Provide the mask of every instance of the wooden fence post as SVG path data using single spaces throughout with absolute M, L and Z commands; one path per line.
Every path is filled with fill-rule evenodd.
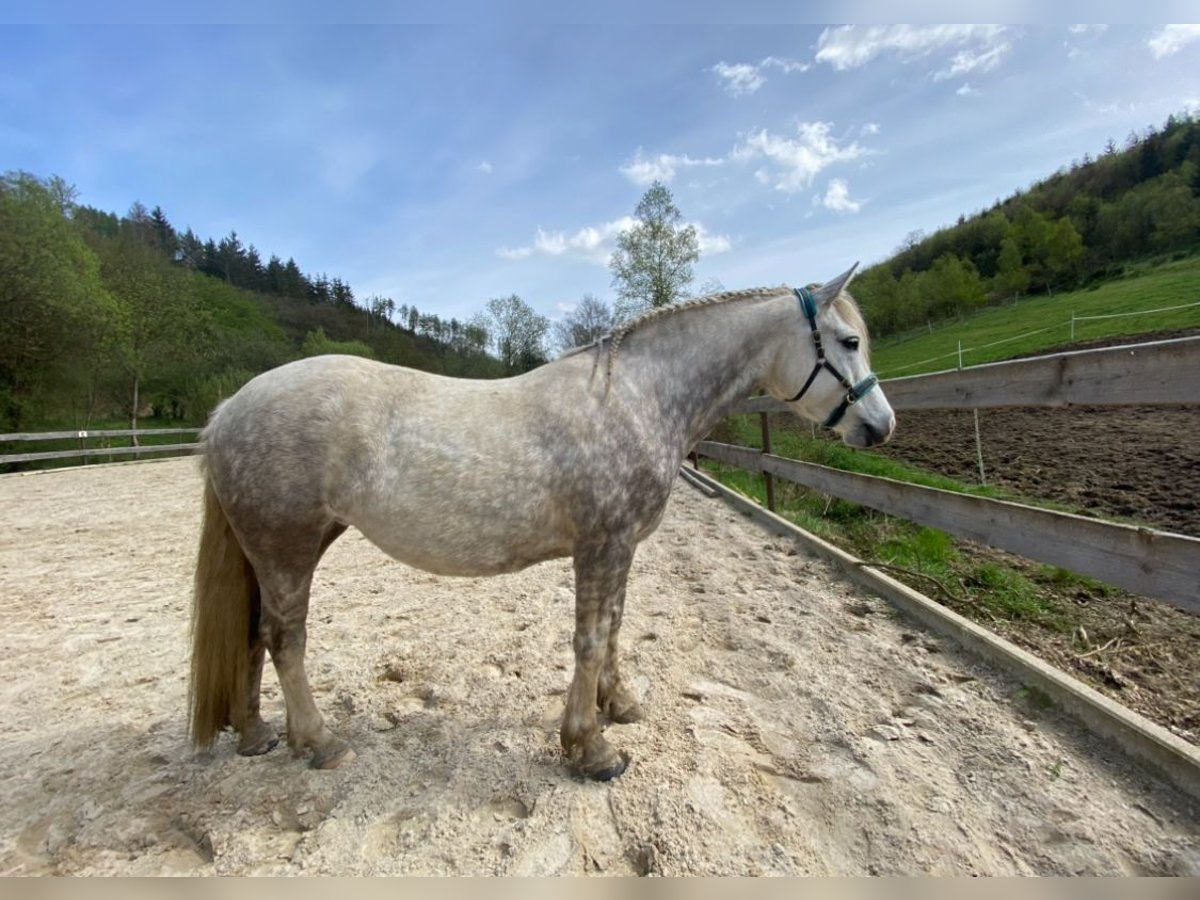
M 977 407 L 972 410 L 973 414 L 975 445 L 980 484 L 986 485 L 986 480 L 983 456 L 980 425 L 979 418 L 979 411 Z M 958 343 L 958 369 L 960 372 L 963 368 L 963 351 L 961 339 Z
M 770 431 L 769 416 L 768 412 L 761 412 L 760 416 L 762 441 L 762 450 L 764 454 L 772 453 Z M 767 508 L 774 513 L 776 508 L 775 504 L 774 481 L 773 475 L 767 471 L 763 473 L 766 494 Z

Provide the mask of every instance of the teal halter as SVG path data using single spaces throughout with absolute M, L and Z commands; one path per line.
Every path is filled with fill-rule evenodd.
M 854 385 L 826 359 L 821 336 L 816 323 L 817 307 L 811 292 L 806 288 L 798 288 L 793 290 L 801 305 L 803 313 L 810 326 L 816 351 L 816 364 L 800 391 L 786 402 L 796 402 L 807 392 L 823 368 L 832 374 L 847 391 L 839 405 L 830 413 L 822 424 L 830 429 L 840 422 L 849 407 L 868 394 L 878 383 L 878 378 L 873 372 Z

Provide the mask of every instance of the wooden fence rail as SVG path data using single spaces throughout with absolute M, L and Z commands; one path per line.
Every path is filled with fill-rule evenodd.
M 35 451 L 0 455 L 0 465 L 48 460 L 113 456 L 135 456 L 152 453 L 189 451 L 198 447 L 197 442 L 133 446 L 89 448 L 81 447 L 65 450 Z M 85 441 L 94 439 L 118 437 L 147 437 L 151 436 L 199 434 L 200 428 L 165 428 L 161 429 L 116 429 L 0 434 L 0 444 L 7 442 L 73 440 Z
M 72 439 L 81 439 L 159 435 L 198 434 L 201 429 L 196 427 L 186 428 L 139 429 L 87 430 L 78 430 L 51 432 L 18 433 L 0 434 L 0 443 L 23 441 L 42 441 Z
M 1072 405 L 1149 405 L 1192 404 L 1200 402 L 1200 337 L 1185 338 L 1055 354 L 885 380 L 879 383 L 893 409 L 976 409 L 1021 406 L 1056 407 Z M 769 397 L 755 397 L 737 406 L 736 413 L 786 412 L 786 404 Z
M 1200 613 L 1200 539 L 1150 529 L 1100 521 L 1081 516 L 905 483 L 882 477 L 859 474 L 767 454 L 744 447 L 705 441 L 695 447 L 699 454 L 757 472 L 769 474 L 964 538 L 973 540 L 1108 582 L 1137 593 L 1157 597 L 1194 613 Z
M 1200 403 L 1200 336 L 1173 340 L 1063 353 L 929 374 L 890 379 L 881 383 L 890 403 L 897 409 L 994 408 L 1020 406 L 1057 407 L 1073 405 L 1156 405 Z
M 786 405 L 768 397 L 755 397 L 737 406 L 735 414 L 760 413 L 766 452 L 708 441 L 698 444 L 695 452 L 762 474 L 769 485 L 775 476 L 931 527 L 1086 575 L 1200 614 L 1200 539 L 1008 502 L 919 486 L 770 455 L 768 413 L 787 410 Z M 1200 404 L 1200 337 L 1187 338 L 1057 354 L 883 381 L 881 385 L 893 407 L 899 410 L 1022 406 Z

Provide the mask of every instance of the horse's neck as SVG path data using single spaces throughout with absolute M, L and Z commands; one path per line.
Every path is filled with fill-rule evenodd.
M 749 396 L 762 380 L 780 339 L 783 304 L 766 299 L 737 300 L 681 312 L 652 324 L 636 343 L 635 359 L 617 359 L 616 371 L 625 366 L 636 369 L 639 399 L 653 404 L 659 421 L 680 441 L 681 446 L 690 447 L 729 413 L 734 405 Z

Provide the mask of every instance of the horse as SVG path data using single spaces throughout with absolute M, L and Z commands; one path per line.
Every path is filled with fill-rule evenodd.
M 808 419 L 828 425 L 849 445 L 866 448 L 889 440 L 896 418 L 869 369 L 868 330 L 846 286 L 855 268 L 824 284 L 724 292 L 648 312 L 596 342 L 524 374 L 497 380 L 454 379 L 350 356 L 328 355 L 294 361 L 257 376 L 215 409 L 200 438 L 204 509 L 193 596 L 188 730 L 196 747 L 209 748 L 226 725 L 236 730 L 240 755 L 264 754 L 280 740 L 260 714 L 260 682 L 268 650 L 285 698 L 287 744 L 315 768 L 332 768 L 354 759 L 354 750 L 327 727 L 314 701 L 305 670 L 306 624 L 314 569 L 329 546 L 350 526 L 402 563 L 440 575 L 479 576 L 513 572 L 541 561 L 572 556 L 575 576 L 574 668 L 559 734 L 567 766 L 582 776 L 604 781 L 622 774 L 629 760 L 602 736 L 597 713 L 613 724 L 639 721 L 644 712 L 621 676 L 617 651 L 628 576 L 635 549 L 659 524 L 684 456 L 740 401 L 762 389 Z

